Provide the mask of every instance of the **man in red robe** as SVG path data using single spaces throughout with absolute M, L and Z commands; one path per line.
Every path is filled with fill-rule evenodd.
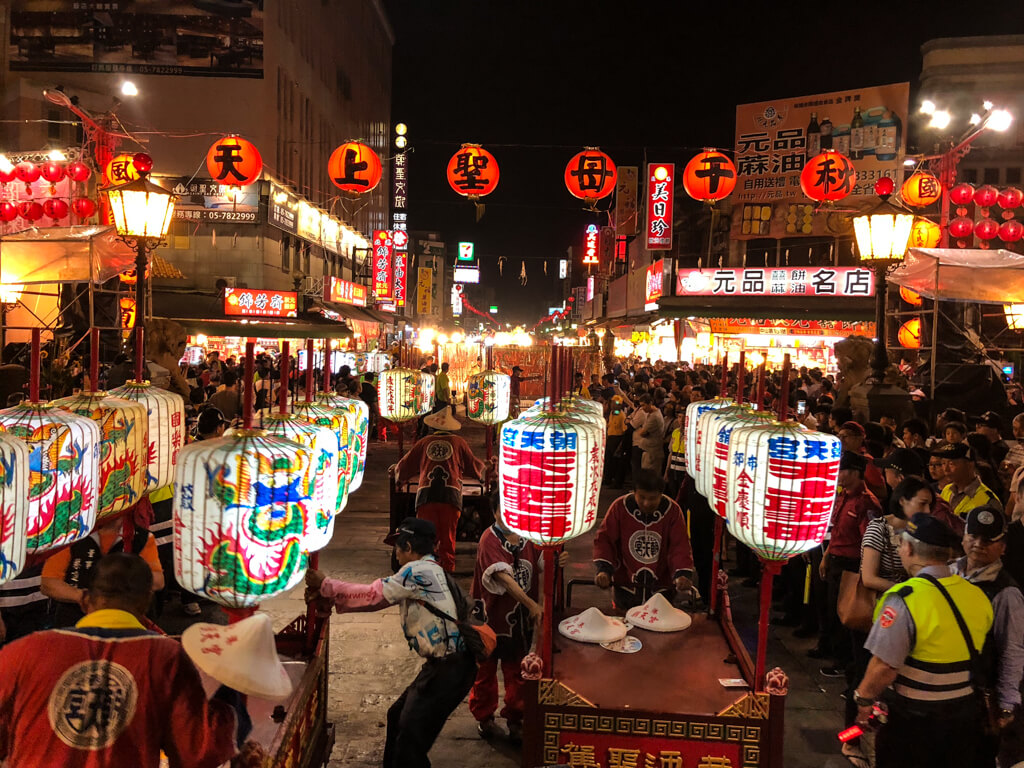
M 614 601 L 617 609 L 626 610 L 641 604 L 654 592 L 663 591 L 671 601 L 676 591 L 686 591 L 692 587 L 693 557 L 684 519 L 679 504 L 663 494 L 664 479 L 651 470 L 641 470 L 635 479 L 635 490 L 615 500 L 608 509 L 594 540 L 593 555 L 596 570 L 595 585 L 604 589 L 614 586 Z

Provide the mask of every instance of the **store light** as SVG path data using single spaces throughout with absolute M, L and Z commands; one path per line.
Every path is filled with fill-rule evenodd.
M 1024 304 L 1010 304 L 1004 306 L 1004 313 L 1009 330 L 1024 330 Z
M 106 190 L 117 233 L 123 237 L 160 239 L 166 235 L 173 215 L 175 197 L 170 192 L 144 178 L 140 178 L 134 181 Z
M 928 127 L 943 130 L 948 127 L 952 119 L 950 113 L 944 110 L 936 110 L 931 115 L 931 119 Z
M 124 81 L 121 85 L 120 91 L 123 96 L 133 97 L 138 95 L 139 92 L 137 86 L 131 81 Z
M 55 162 L 62 162 L 67 160 L 65 153 L 59 149 L 51 149 L 48 154 L 48 159 Z
M 875 213 L 854 218 L 854 230 L 862 261 L 885 260 L 902 260 L 905 255 L 913 224 L 914 215 L 897 212 L 893 207 L 892 211 L 884 210 Z
M 13 164 L 5 154 L 0 154 L 0 171 L 10 174 L 13 171 L 15 166 Z
M 922 114 L 931 115 L 936 111 L 936 107 L 934 103 L 930 100 L 925 99 L 920 106 L 920 111 Z
M 988 111 L 992 110 L 993 106 L 994 106 L 993 102 L 989 100 L 985 100 L 983 103 L 983 110 Z
M 25 286 L 20 284 L 0 283 L 0 303 L 9 306 L 16 305 L 22 297 Z
M 1013 121 L 1013 117 L 1011 113 L 1004 109 L 992 110 L 985 127 L 998 132 L 1004 132 L 1008 130 Z

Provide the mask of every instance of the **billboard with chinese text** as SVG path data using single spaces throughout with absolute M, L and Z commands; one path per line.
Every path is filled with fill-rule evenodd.
M 329 276 L 324 280 L 324 300 L 329 302 L 349 304 L 354 306 L 365 307 L 367 303 L 367 287 L 363 285 L 338 278 Z
M 875 322 L 864 321 L 819 320 L 724 318 L 709 318 L 708 321 L 711 332 L 721 334 L 746 334 L 780 336 L 816 336 L 843 337 L 854 335 L 875 338 Z
M 676 296 L 723 296 L 860 297 L 874 297 L 875 277 L 873 270 L 859 267 L 805 267 L 759 268 L 698 270 L 690 268 L 678 269 L 676 277 Z
M 297 292 L 289 292 L 235 288 L 228 287 L 224 289 L 224 315 L 235 316 L 282 317 L 293 318 L 297 316 Z

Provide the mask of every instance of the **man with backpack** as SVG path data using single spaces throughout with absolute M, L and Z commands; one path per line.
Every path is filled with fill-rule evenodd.
M 440 566 L 434 554 L 437 538 L 434 523 L 409 516 L 384 542 L 393 545 L 400 567 L 397 573 L 369 584 L 355 584 L 327 578 L 318 571 L 308 571 L 306 578 L 306 600 L 322 610 L 336 609 L 339 613 L 377 611 L 399 603 L 403 631 L 411 649 L 425 659 L 418 675 L 388 711 L 386 741 L 383 759 L 384 768 L 430 768 L 428 753 L 449 716 L 465 697 L 472 686 L 477 672 L 477 662 L 472 649 L 477 647 L 480 640 L 469 636 L 475 630 L 468 625 L 469 607 L 464 594 Z

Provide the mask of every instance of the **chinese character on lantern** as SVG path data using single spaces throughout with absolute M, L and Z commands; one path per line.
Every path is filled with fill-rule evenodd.
M 219 184 L 231 186 L 246 186 L 259 179 L 262 169 L 262 158 L 256 146 L 247 140 L 236 136 L 225 136 L 210 147 L 206 159 L 207 167 L 212 179 Z
M 683 181 L 684 188 L 689 196 L 699 201 L 714 202 L 727 197 L 735 187 L 737 174 L 735 166 L 728 156 L 718 151 L 707 150 L 697 155 L 688 162 L 684 170 Z
M 853 190 L 856 179 L 856 172 L 852 162 L 844 155 L 833 150 L 829 150 L 812 158 L 803 168 L 800 178 L 801 188 L 806 196 L 818 202 L 835 202 L 848 196 Z
M 447 180 L 454 191 L 473 200 L 489 194 L 495 190 L 500 176 L 498 165 L 492 154 L 478 145 L 464 144 L 450 159 L 447 169 Z
M 328 173 L 332 181 L 339 189 L 352 194 L 362 194 L 373 190 L 380 181 L 382 174 L 381 160 L 374 150 L 365 144 L 358 142 L 346 142 L 335 149 L 328 160 Z
M 608 155 L 596 149 L 587 149 L 572 158 L 566 168 L 564 178 L 567 188 L 574 197 L 590 202 L 594 202 L 608 196 L 614 190 L 617 176 L 616 166 Z

